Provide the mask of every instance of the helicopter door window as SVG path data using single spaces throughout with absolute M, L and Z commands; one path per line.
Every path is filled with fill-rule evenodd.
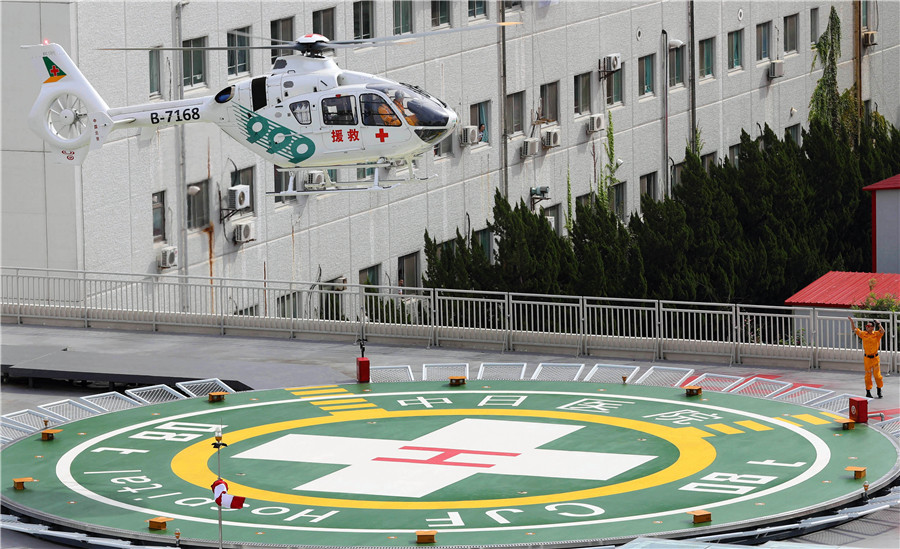
M 325 98 L 322 101 L 322 106 L 323 120 L 326 125 L 357 125 L 357 120 L 354 97 L 355 96 L 347 95 Z
M 402 126 L 401 121 L 388 104 L 387 101 L 377 94 L 368 93 L 360 94 L 360 105 L 363 124 L 367 126 Z
M 310 103 L 307 101 L 301 101 L 290 104 L 290 108 L 293 115 L 300 124 L 307 125 L 311 123 Z

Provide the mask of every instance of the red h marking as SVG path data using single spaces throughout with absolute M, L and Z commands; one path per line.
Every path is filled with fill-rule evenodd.
M 382 143 L 384 143 L 385 139 L 390 135 L 386 132 L 385 132 L 383 128 L 381 128 L 378 133 L 375 134 L 375 137 L 379 138 Z
M 510 457 L 520 456 L 520 453 L 462 450 L 442 448 L 411 446 L 404 446 L 399 449 L 406 450 L 414 450 L 434 452 L 439 452 L 439 454 L 428 459 L 424 460 L 420 460 L 401 458 L 376 457 L 372 461 L 381 461 L 443 465 L 469 467 L 484 468 L 490 468 L 495 464 L 458 462 L 450 462 L 449 459 L 461 454 L 486 455 Z
M 57 76 L 59 72 L 60 72 L 58 67 L 55 65 L 53 65 L 49 72 L 53 75 L 51 76 Z

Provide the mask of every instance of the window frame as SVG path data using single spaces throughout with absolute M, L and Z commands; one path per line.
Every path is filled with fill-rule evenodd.
M 818 41 L 819 35 L 818 29 L 819 23 L 818 7 L 810 8 L 809 22 L 810 28 L 810 43 L 815 45 Z
M 784 17 L 783 21 L 784 43 L 784 54 L 799 52 L 799 13 L 795 13 Z
M 640 176 L 640 191 L 641 195 L 648 195 L 655 201 L 659 199 L 658 178 L 658 172 L 654 171 Z
M 573 109 L 575 116 L 591 115 L 592 111 L 592 72 L 587 72 L 574 76 L 574 96 Z
M 152 50 L 148 51 L 148 55 L 149 93 L 151 98 L 158 98 L 162 97 L 161 85 L 162 85 L 161 75 L 162 59 L 161 50 Z
M 209 190 L 210 182 L 209 178 L 198 182 L 189 183 L 186 187 L 197 186 L 201 190 L 193 195 L 186 193 L 187 199 L 186 217 L 188 230 L 199 230 L 207 227 L 210 223 L 210 195 Z
M 358 276 L 359 283 L 360 285 L 377 286 L 381 285 L 380 279 L 381 277 L 381 263 L 359 270 Z M 365 282 L 370 281 L 373 274 L 375 278 L 375 282 Z M 367 278 L 363 279 L 364 272 L 366 277 Z
M 624 80 L 623 75 L 624 67 L 624 63 L 620 65 L 619 69 L 606 76 L 606 105 L 611 106 L 624 105 Z
M 610 211 L 614 213 L 619 220 L 624 223 L 625 219 L 626 196 L 627 188 L 627 182 L 621 181 L 610 188 L 608 197 L 609 207 Z
M 205 50 L 182 50 L 183 68 L 182 72 L 183 82 L 184 89 L 206 86 L 206 70 L 207 62 Z M 206 47 L 207 41 L 207 36 L 204 36 L 182 41 L 182 47 Z M 199 72 L 195 69 L 198 64 L 200 68 Z
M 771 21 L 767 21 L 756 26 L 756 62 L 762 62 L 771 59 Z
M 785 136 L 793 141 L 798 147 L 801 146 L 802 134 L 802 127 L 799 122 L 785 128 Z
M 444 26 L 451 26 L 451 17 L 450 0 L 431 0 L 430 4 L 431 8 L 431 24 L 432 28 L 436 28 Z
M 477 143 L 490 143 L 490 100 L 486 100 L 470 105 L 469 111 L 470 123 L 479 129 L 479 134 L 482 134 Z M 480 124 L 485 124 L 485 130 L 483 134 L 480 130 Z
M 493 253 L 494 241 L 493 234 L 489 228 L 485 228 L 474 232 L 473 231 L 472 238 L 474 242 L 478 242 L 485 254 L 486 258 L 490 264 L 494 263 Z
M 485 0 L 468 0 L 468 18 L 470 19 L 487 18 L 487 11 L 486 4 Z
M 742 144 L 738 143 L 729 147 L 728 159 L 732 166 L 739 169 L 739 161 L 740 155 L 741 145 Z
M 682 86 L 684 85 L 684 55 L 686 46 L 683 45 L 678 47 L 669 49 L 668 56 L 668 72 L 667 79 L 669 87 Z
M 655 95 L 654 68 L 654 62 L 655 54 L 651 54 L 638 58 L 638 96 L 642 97 Z
M 525 92 L 524 91 L 515 92 L 507 95 L 506 114 L 505 128 L 507 135 L 512 135 L 518 133 L 524 133 L 525 125 L 524 111 L 525 97 Z
M 166 190 L 151 193 L 153 243 L 167 242 L 166 233 L 166 209 L 165 200 Z M 159 219 L 157 216 L 157 212 L 159 212 Z
M 421 267 L 420 262 L 420 253 L 417 249 L 417 251 L 398 257 L 397 264 L 397 285 L 404 287 L 418 287 L 420 284 Z M 402 293 L 417 294 L 419 291 L 409 290 L 401 290 Z M 409 282 L 411 274 L 406 271 L 412 264 L 412 283 Z
M 334 38 L 336 32 L 335 27 L 335 8 L 333 7 L 312 11 L 312 25 L 313 33 L 318 34 L 330 39 Z
M 251 30 L 251 26 L 247 26 L 230 30 L 227 33 L 227 41 L 228 49 L 226 53 L 227 75 L 230 77 L 236 77 L 251 73 L 250 63 L 251 57 L 249 48 L 244 48 L 241 46 L 249 46 L 249 35 Z M 243 62 L 239 59 L 243 56 Z
M 393 12 L 393 35 L 398 35 L 413 33 L 413 9 L 411 0 L 393 0 L 392 4 Z
M 727 37 L 728 59 L 728 70 L 739 70 L 743 68 L 743 29 L 738 29 L 728 33 Z
M 715 78 L 715 37 L 711 37 L 698 42 L 698 71 L 700 79 L 711 78 Z
M 356 40 L 374 38 L 375 29 L 374 14 L 375 12 L 373 0 L 360 0 L 353 3 L 353 36 Z
M 294 41 L 294 16 L 283 18 L 270 21 L 270 37 L 274 40 L 280 40 L 288 42 Z M 271 48 L 271 58 L 270 62 L 274 63 L 278 57 L 282 57 L 294 54 L 293 50 L 277 48 Z
M 554 81 L 540 86 L 541 118 L 550 123 L 559 123 L 559 81 Z
M 231 186 L 242 185 L 247 185 L 249 188 L 250 206 L 242 211 L 241 209 L 241 214 L 251 214 L 255 213 L 255 164 L 247 167 L 238 169 L 236 171 L 232 171 L 230 176 Z
M 287 171 L 279 171 L 278 166 L 273 166 L 274 174 L 274 192 L 277 193 L 289 190 L 290 178 L 291 173 Z M 297 202 L 297 196 L 275 196 L 273 201 L 277 204 L 286 204 L 290 202 Z M 297 183 L 296 178 L 295 180 L 295 186 Z

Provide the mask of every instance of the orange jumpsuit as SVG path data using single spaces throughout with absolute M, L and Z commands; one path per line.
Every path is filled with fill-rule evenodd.
M 856 335 L 862 340 L 864 353 L 865 382 L 866 390 L 869 391 L 872 389 L 872 378 L 874 373 L 875 382 L 878 388 L 883 387 L 883 380 L 880 368 L 880 359 L 879 352 L 880 342 L 885 332 L 883 328 L 870 333 L 855 327 Z

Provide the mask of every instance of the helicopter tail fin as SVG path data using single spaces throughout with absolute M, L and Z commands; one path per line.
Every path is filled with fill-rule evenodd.
M 50 146 L 51 159 L 59 163 L 80 165 L 89 150 L 100 148 L 114 125 L 108 113 L 109 107 L 87 80 L 62 47 L 56 44 L 34 46 L 22 46 L 28 51 L 41 82 L 40 92 L 30 112 L 28 119 L 30 128 Z

